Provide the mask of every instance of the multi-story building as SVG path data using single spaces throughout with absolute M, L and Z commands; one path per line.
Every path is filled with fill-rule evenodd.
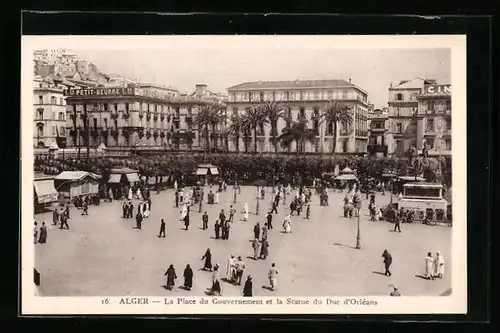
M 138 149 L 142 148 L 199 149 L 203 143 L 196 128 L 192 122 L 198 106 L 208 102 L 186 96 L 179 96 L 177 90 L 157 85 L 143 84 L 115 87 L 102 87 L 86 89 L 70 89 L 65 92 L 67 96 L 67 110 L 68 146 L 97 148 L 102 142 L 106 147 L 118 147 Z
M 452 132 L 440 129 L 443 128 L 451 128 L 451 115 L 449 125 L 444 124 L 448 116 L 445 112 L 451 113 L 451 87 L 448 85 L 438 85 L 435 80 L 416 78 L 409 81 L 402 81 L 397 85 L 389 87 L 388 118 L 388 130 L 387 141 L 389 154 L 401 157 L 406 155 L 407 151 L 414 146 L 418 151 L 422 150 L 425 141 L 428 147 L 433 147 L 434 152 L 438 151 L 445 151 L 448 144 L 451 146 L 451 139 L 442 133 Z M 429 110 L 429 116 L 423 114 L 424 110 Z M 435 106 L 439 109 L 439 113 L 434 112 Z M 439 123 L 439 130 L 433 125 Z M 440 148 L 436 148 L 439 143 Z
M 367 126 L 367 93 L 359 87 L 345 80 L 297 80 L 294 81 L 247 82 L 228 88 L 227 110 L 229 115 L 237 113 L 242 114 L 249 108 L 270 101 L 278 102 L 285 110 L 287 117 L 278 121 L 278 136 L 286 126 L 290 125 L 286 118 L 293 120 L 302 119 L 308 119 L 310 128 L 315 130 L 317 134 L 317 139 L 315 143 L 306 143 L 305 152 L 332 152 L 334 142 L 333 123 L 319 122 L 318 118 L 328 101 L 338 101 L 350 107 L 353 120 L 351 124 L 345 123 L 339 124 L 336 146 L 336 152 L 355 153 L 366 152 L 368 135 Z M 275 152 L 274 147 L 271 143 L 271 125 L 266 125 L 257 132 L 258 152 Z M 230 141 L 230 151 L 238 150 L 234 136 Z M 243 138 L 239 138 L 238 148 L 243 146 Z M 296 151 L 295 143 L 289 151 Z M 280 146 L 278 151 L 284 151 Z
M 417 150 L 423 149 L 425 142 L 430 156 L 435 155 L 451 156 L 452 139 L 451 92 L 451 85 L 426 84 L 421 94 L 417 96 L 418 101 L 417 128 Z
M 434 81 L 416 78 L 415 79 L 406 81 L 401 81 L 396 85 L 389 86 L 388 117 L 388 123 L 389 129 L 387 137 L 388 151 L 389 154 L 401 157 L 404 156 L 410 147 L 417 147 L 417 118 L 418 100 L 417 96 L 422 93 L 424 86 L 426 82 L 430 83 Z
M 56 140 L 56 136 L 66 136 L 66 103 L 63 95 L 63 91 L 66 87 L 62 81 L 50 76 L 42 77 L 36 76 L 33 83 L 34 109 L 34 129 L 33 146 L 40 148 L 50 147 Z
M 367 149 L 368 155 L 372 156 L 383 157 L 387 156 L 388 151 L 388 147 L 386 143 L 387 125 L 388 116 L 383 109 L 375 109 L 370 113 L 368 115 L 368 119 L 369 137 Z

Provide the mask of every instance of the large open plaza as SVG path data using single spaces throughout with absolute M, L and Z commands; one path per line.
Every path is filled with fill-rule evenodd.
M 292 217 L 292 234 L 283 233 L 282 223 L 289 210 L 289 201 L 279 205 L 278 214 L 273 216 L 273 229 L 268 232 L 269 252 L 267 259 L 253 260 L 251 243 L 255 223 L 265 223 L 265 216 L 271 207 L 272 188 L 266 187 L 266 199 L 260 201 L 260 214 L 256 215 L 256 187 L 243 186 L 234 205 L 234 189 L 228 185 L 227 191 L 220 193 L 220 204 L 203 204 L 203 210 L 209 212 L 208 230 L 202 230 L 201 215 L 196 204 L 191 209 L 189 230 L 184 230 L 184 223 L 179 220 L 180 208 L 176 208 L 173 189 L 151 193 L 151 215 L 142 222 L 142 230 L 135 229 L 135 219 L 122 219 L 122 201 L 103 202 L 98 206 L 90 205 L 88 215 L 81 215 L 81 211 L 72 206 L 69 231 L 52 225 L 52 213 L 36 214 L 35 221 L 45 221 L 49 227 L 47 243 L 34 245 L 36 269 L 41 273 L 40 292 L 42 296 L 113 296 L 140 295 L 155 296 L 180 295 L 203 296 L 211 285 L 212 273 L 199 270 L 203 265 L 201 258 L 209 247 L 212 252 L 212 264 L 220 263 L 220 278 L 224 278 L 229 255 L 241 256 L 246 266 L 243 283 L 249 273 L 253 276 L 253 296 L 336 296 L 340 295 L 361 296 L 388 295 L 392 290 L 391 285 L 397 285 L 404 296 L 438 296 L 451 288 L 451 275 L 446 273 L 442 279 L 428 280 L 421 277 L 425 270 L 425 258 L 428 252 L 440 251 L 446 260 L 446 271 L 451 272 L 451 228 L 446 226 L 429 226 L 419 223 L 401 224 L 402 233 L 392 231 L 393 225 L 385 221 L 370 221 L 364 196 L 360 217 L 361 249 L 356 249 L 357 218 L 343 218 L 343 194 L 329 190 L 329 206 L 319 206 L 319 196 L 312 194 L 311 219 L 304 219 L 305 213 Z M 232 204 L 236 209 L 235 219 L 228 240 L 216 240 L 213 226 L 222 208 L 227 213 Z M 175 267 L 177 278 L 175 287 L 170 292 L 164 288 L 164 273 L 171 264 Z M 189 291 L 179 288 L 183 283 L 183 272 L 186 264 L 190 264 L 194 271 L 193 288 Z M 269 291 L 268 269 L 274 261 L 279 272 L 277 290 Z M 222 282 L 222 296 L 242 296 L 242 287 Z M 393 256 L 392 277 L 385 276 L 382 254 L 386 248 Z M 166 239 L 157 237 L 162 217 L 167 223 Z M 388 204 L 391 196 L 377 193 L 376 206 Z M 250 207 L 250 216 L 247 222 L 240 221 L 245 202 Z M 210 189 L 205 185 L 205 194 Z M 139 202 L 133 199 L 134 207 Z

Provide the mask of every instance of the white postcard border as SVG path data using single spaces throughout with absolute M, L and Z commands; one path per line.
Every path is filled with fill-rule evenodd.
M 22 69 L 21 90 L 22 94 L 21 135 L 22 218 L 21 223 L 22 248 L 21 253 L 21 285 L 22 315 L 109 314 L 382 314 L 446 314 L 467 313 L 467 176 L 465 167 L 467 163 L 466 88 L 466 35 L 399 35 L 395 36 L 22 36 Z M 186 46 L 209 47 L 213 38 L 244 39 L 248 43 L 258 43 L 265 38 L 274 38 L 276 43 L 287 43 L 291 40 L 302 47 L 331 43 L 338 49 L 414 49 L 451 48 L 452 120 L 453 192 L 452 262 L 451 266 L 452 282 L 452 294 L 448 296 L 428 297 L 353 297 L 349 296 L 319 297 L 289 297 L 298 300 L 308 300 L 310 305 L 287 305 L 287 297 L 255 297 L 251 298 L 225 297 L 166 297 L 176 303 L 178 298 L 196 300 L 197 304 L 182 304 L 164 305 L 164 297 L 147 297 L 150 304 L 119 305 L 120 297 L 35 297 L 33 284 L 34 246 L 32 241 L 33 209 L 33 149 L 32 145 L 33 129 L 33 94 L 32 90 L 33 74 L 33 51 L 38 48 L 103 49 L 128 49 L 132 47 L 151 49 L 161 48 L 161 42 L 169 38 L 183 38 Z M 263 300 L 263 305 L 213 304 L 214 300 L 223 301 L 254 301 Z M 314 304 L 314 299 L 322 300 L 322 304 Z M 328 304 L 327 298 L 332 303 L 337 300 L 340 304 Z M 200 304 L 201 299 L 207 300 L 207 304 Z M 377 305 L 368 305 L 363 302 L 371 302 Z M 283 304 L 277 304 L 277 299 L 282 300 Z M 270 300 L 272 305 L 266 304 Z

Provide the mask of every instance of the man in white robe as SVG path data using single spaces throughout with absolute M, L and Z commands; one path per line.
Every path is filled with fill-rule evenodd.
M 233 254 L 231 254 L 228 260 L 226 270 L 226 280 L 233 283 L 235 275 L 236 260 Z
M 435 261 L 435 276 L 441 279 L 444 275 L 444 271 L 445 269 L 444 264 L 445 264 L 443 255 L 439 252 L 441 251 L 437 251 Z
M 432 258 L 432 254 L 429 252 L 426 257 L 425 260 L 425 278 L 434 280 L 434 259 Z

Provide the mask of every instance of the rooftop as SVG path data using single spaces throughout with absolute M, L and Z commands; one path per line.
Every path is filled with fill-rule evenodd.
M 306 80 L 284 81 L 267 81 L 245 82 L 241 84 L 227 88 L 227 90 L 244 90 L 255 89 L 288 88 L 292 89 L 311 88 L 318 88 L 322 87 L 329 88 L 345 88 L 354 87 L 360 89 L 357 86 L 347 81 L 340 79 L 334 79 L 330 80 Z

